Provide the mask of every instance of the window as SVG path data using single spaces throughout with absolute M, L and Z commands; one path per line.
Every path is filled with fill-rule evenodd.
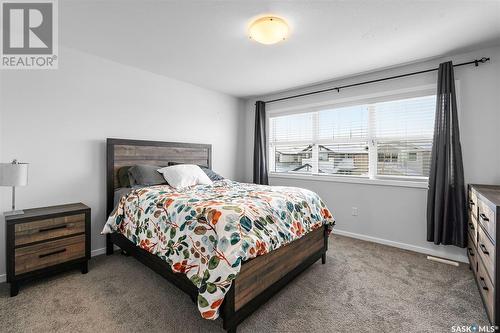
M 269 116 L 269 131 L 270 171 L 280 173 L 298 173 L 377 178 L 394 177 L 406 179 L 428 177 L 430 169 L 430 159 L 434 127 L 435 95 L 429 95 L 411 98 L 386 100 L 340 108 L 327 108 L 312 112 L 284 115 Z

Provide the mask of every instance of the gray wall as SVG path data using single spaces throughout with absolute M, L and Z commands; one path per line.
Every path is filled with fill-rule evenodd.
M 213 144 L 213 167 L 218 173 L 233 179 L 243 179 L 244 162 L 241 156 L 244 137 L 238 136 L 244 121 L 242 101 L 232 97 L 100 58 L 71 49 L 62 47 L 60 51 L 60 65 L 58 70 L 36 71 L 2 71 L 0 81 L 2 85 L 0 99 L 0 161 L 7 162 L 14 158 L 29 163 L 29 186 L 18 188 L 17 197 L 19 209 L 81 201 L 92 207 L 92 254 L 102 253 L 105 238 L 99 234 L 105 221 L 105 139 L 109 137 Z M 1 211 L 10 210 L 10 188 L 0 188 L 1 200 Z M 0 249 L 0 281 L 5 278 L 4 245 Z M 5 244 L 3 217 L 0 223 L 0 244 Z
M 459 114 L 466 183 L 500 184 L 500 132 L 498 128 L 500 121 L 500 47 L 496 47 L 390 69 L 328 83 L 268 96 L 260 96 L 247 101 L 247 167 L 252 165 L 254 101 L 260 99 L 265 100 L 277 97 L 314 90 L 322 87 L 328 87 L 367 80 L 435 67 L 442 61 L 452 60 L 457 63 L 485 56 L 491 57 L 491 62 L 476 68 L 472 66 L 457 68 L 455 72 L 459 85 Z M 336 232 L 352 236 L 453 259 L 466 261 L 465 251 L 455 247 L 436 246 L 426 241 L 426 189 L 364 184 L 359 184 L 271 177 L 269 182 L 273 185 L 284 185 L 304 187 L 317 192 L 325 201 L 332 210 L 337 221 Z M 268 110 L 273 110 L 297 107 L 358 96 L 437 83 L 437 73 L 432 73 L 348 89 L 342 91 L 319 95 L 268 105 Z M 252 171 L 250 166 L 246 171 L 246 180 L 251 181 Z M 351 207 L 357 207 L 359 212 L 358 216 L 351 216 Z

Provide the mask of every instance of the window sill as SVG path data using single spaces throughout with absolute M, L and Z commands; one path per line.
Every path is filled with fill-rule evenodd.
M 271 172 L 269 174 L 269 178 L 276 178 L 295 179 L 313 181 L 319 181 L 324 182 L 324 181 L 344 183 L 361 184 L 384 186 L 404 187 L 411 188 L 415 188 L 428 189 L 428 182 L 426 181 L 405 180 L 383 179 L 373 179 L 362 177 L 353 177 L 331 176 L 318 175 L 306 174 L 291 174 L 277 173 Z

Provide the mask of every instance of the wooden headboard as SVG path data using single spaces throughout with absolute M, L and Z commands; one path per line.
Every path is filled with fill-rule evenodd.
M 121 139 L 107 138 L 107 167 L 106 172 L 107 194 L 107 216 L 113 211 L 113 199 L 115 189 L 119 187 L 117 173 L 118 169 L 124 166 L 130 166 L 138 164 L 145 164 L 161 166 L 167 166 L 169 162 L 175 162 L 205 166 L 211 168 L 211 151 L 212 149 L 210 144 L 197 144 L 172 142 L 150 141 Z

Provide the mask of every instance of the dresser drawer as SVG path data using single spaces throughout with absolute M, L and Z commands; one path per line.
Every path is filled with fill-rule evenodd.
M 470 266 L 473 272 L 476 273 L 477 271 L 477 255 L 476 248 L 473 244 L 472 239 L 471 241 L 471 237 L 469 234 L 469 241 L 467 251 L 468 259 L 469 257 Z
M 491 280 L 494 281 L 495 267 L 495 246 L 492 244 L 490 239 L 486 235 L 483 228 L 479 227 L 478 232 L 477 251 L 480 257 Z
M 469 242 L 472 242 L 477 248 L 477 231 L 478 227 L 477 222 L 473 216 L 471 215 L 469 216 L 468 229 L 469 235 L 470 237 Z
M 15 226 L 15 246 L 24 245 L 36 242 L 53 239 L 54 238 L 76 234 L 85 232 L 85 214 L 79 214 L 73 215 L 49 219 L 40 220 L 17 224 Z
M 66 262 L 71 260 L 85 257 L 85 234 L 71 237 L 45 242 L 39 244 L 27 246 L 15 249 L 15 274 L 17 275 L 54 265 L 60 263 Z
M 477 211 L 478 207 L 477 200 L 477 195 L 474 189 L 469 189 L 469 200 L 468 205 L 470 213 L 471 214 L 477 219 Z
M 494 288 L 490 280 L 487 275 L 485 268 L 481 260 L 478 260 L 478 271 L 476 277 L 479 286 L 480 292 L 484 302 L 488 315 L 492 322 L 494 322 L 493 312 L 494 300 Z
M 478 222 L 484 226 L 486 231 L 491 238 L 496 242 L 496 226 L 495 215 L 492 209 L 488 205 L 487 203 L 480 199 L 478 201 Z

